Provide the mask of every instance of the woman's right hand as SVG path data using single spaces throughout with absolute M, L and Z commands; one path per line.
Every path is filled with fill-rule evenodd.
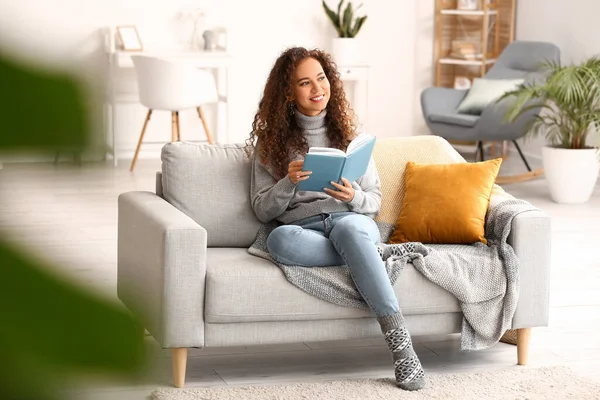
M 301 181 L 308 179 L 310 174 L 313 172 L 309 171 L 302 171 L 304 160 L 297 160 L 289 163 L 288 170 L 288 176 L 290 180 L 293 184 L 297 184 Z

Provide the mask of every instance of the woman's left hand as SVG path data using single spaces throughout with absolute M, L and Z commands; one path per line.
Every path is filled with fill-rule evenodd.
M 342 178 L 343 186 L 335 182 L 331 182 L 332 186 L 336 187 L 339 190 L 335 190 L 328 188 L 324 188 L 325 192 L 335 198 L 339 200 L 347 203 L 353 200 L 355 191 L 350 182 L 346 178 Z

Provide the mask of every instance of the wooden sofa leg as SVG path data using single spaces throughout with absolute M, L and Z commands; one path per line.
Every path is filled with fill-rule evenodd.
M 518 361 L 518 365 L 526 365 L 528 360 L 529 345 L 531 336 L 531 328 L 522 328 L 517 330 L 517 345 Z
M 183 388 L 185 384 L 186 367 L 187 359 L 187 348 L 173 348 L 172 351 L 172 364 L 173 370 L 174 386 L 178 388 Z

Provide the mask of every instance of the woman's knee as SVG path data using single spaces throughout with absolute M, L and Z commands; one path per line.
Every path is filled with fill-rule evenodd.
M 269 235 L 267 239 L 267 248 L 270 254 L 275 254 L 280 255 L 285 257 L 287 250 L 285 249 L 289 248 L 289 244 L 294 242 L 294 236 L 299 234 L 302 232 L 302 228 L 298 226 L 290 225 L 283 225 L 274 229 Z
M 332 230 L 331 235 L 337 236 L 340 239 L 349 239 L 355 237 L 367 237 L 375 243 L 380 242 L 380 234 L 377 226 L 374 220 L 371 218 L 361 214 L 353 215 L 345 217 L 338 221 Z

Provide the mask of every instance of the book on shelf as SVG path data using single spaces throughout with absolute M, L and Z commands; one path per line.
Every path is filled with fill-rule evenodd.
M 346 178 L 351 182 L 355 181 L 366 173 L 372 154 L 375 144 L 376 138 L 366 133 L 362 133 L 350 142 L 345 152 L 339 149 L 323 147 L 311 147 L 305 157 L 303 166 L 303 170 L 312 172 L 308 179 L 298 183 L 297 189 L 299 190 L 323 192 L 325 187 L 333 189 L 337 189 L 330 182 L 336 182 L 342 184 L 342 178 Z
M 456 40 L 452 42 L 451 49 L 449 56 L 452 58 L 471 60 L 480 59 L 482 58 L 482 54 L 479 48 L 479 44 L 469 41 L 464 41 Z

